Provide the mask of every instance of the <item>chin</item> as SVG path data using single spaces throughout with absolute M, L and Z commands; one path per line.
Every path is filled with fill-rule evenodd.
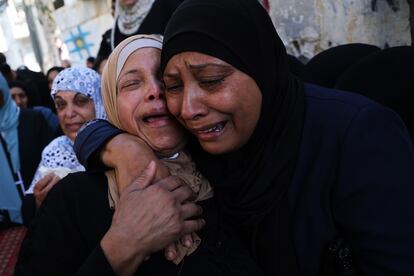
M 216 155 L 228 153 L 235 151 L 242 147 L 244 145 L 239 145 L 232 143 L 231 142 L 229 146 L 228 144 L 221 142 L 209 143 L 201 142 L 199 141 L 200 144 L 204 151 L 205 151 L 211 154 Z

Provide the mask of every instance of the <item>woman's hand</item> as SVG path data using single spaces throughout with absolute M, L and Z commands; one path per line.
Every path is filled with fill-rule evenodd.
M 111 226 L 101 242 L 101 246 L 109 262 L 117 275 L 132 275 L 144 259 L 151 254 L 164 248 L 186 234 L 200 230 L 204 225 L 203 219 L 193 219 L 200 216 L 202 212 L 201 207 L 189 202 L 195 195 L 187 185 L 175 177 L 168 177 L 154 183 L 156 167 L 155 162 L 151 162 L 138 178 L 121 193 L 118 207 L 115 212 Z
M 164 250 L 165 257 L 168 261 L 172 261 L 176 259 L 178 255 L 178 251 L 177 244 L 179 243 L 183 246 L 189 249 L 193 246 L 194 241 L 193 240 L 191 232 L 190 234 L 187 234 L 182 237 L 177 241 L 168 245 Z
M 104 164 L 115 169 L 118 187 L 120 192 L 137 178 L 142 172 L 147 164 L 151 161 L 155 161 L 157 169 L 156 171 L 155 180 L 158 180 L 169 176 L 168 170 L 159 160 L 152 150 L 142 139 L 127 133 L 123 133 L 114 137 L 106 144 L 101 152 L 101 158 Z
M 60 179 L 61 178 L 53 173 L 50 173 L 45 176 L 38 181 L 35 185 L 34 189 L 35 203 L 36 209 L 38 209 L 46 197 L 50 190 Z

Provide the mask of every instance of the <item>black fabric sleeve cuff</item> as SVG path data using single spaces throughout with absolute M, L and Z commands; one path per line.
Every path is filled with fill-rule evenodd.
M 97 169 L 104 170 L 107 168 L 102 162 L 99 157 L 99 154 L 102 148 L 110 139 L 119 134 L 123 133 L 123 131 L 110 124 L 108 121 L 99 119 L 88 122 L 79 131 L 75 140 L 74 146 L 74 150 L 79 161 L 86 169 Z
M 28 194 L 23 197 L 22 202 L 21 211 L 24 225 L 28 227 L 29 227 L 35 215 L 36 210 L 35 199 L 34 194 Z
M 75 276 L 79 276 L 88 275 L 86 276 L 94 275 L 98 275 L 102 276 L 109 275 L 113 276 L 115 274 L 111 266 L 106 258 L 100 245 L 98 245 L 91 253 L 87 259 L 82 265 L 75 275 Z

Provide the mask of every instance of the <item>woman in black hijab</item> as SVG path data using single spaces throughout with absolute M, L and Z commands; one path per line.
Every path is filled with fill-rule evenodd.
M 403 123 L 395 113 L 357 95 L 342 93 L 309 84 L 303 84 L 288 72 L 285 49 L 265 11 L 255 0 L 187 0 L 176 10 L 166 28 L 161 65 L 163 71 L 168 109 L 199 141 L 193 145 L 192 153 L 200 169 L 213 185 L 220 208 L 221 219 L 231 222 L 267 275 L 311 275 L 353 273 L 368 275 L 413 275 L 414 220 L 412 196 L 414 189 L 414 151 Z M 76 148 L 81 150 L 79 159 L 93 161 L 91 153 L 113 136 L 113 129 L 100 123 L 79 134 Z M 116 146 L 127 139 L 125 135 L 108 143 L 103 153 L 119 169 L 130 168 L 136 152 L 130 147 L 126 150 Z
M 410 133 L 412 140 L 414 144 L 414 54 L 414 48 L 410 46 L 400 46 L 386 49 L 368 56 L 352 66 L 339 77 L 335 86 L 336 88 L 348 91 L 353 91 L 368 97 L 386 106 L 395 110 L 401 117 L 405 123 Z
M 319 85 L 324 87 L 333 88 L 335 83 L 342 73 L 344 73 L 347 69 L 360 60 L 369 55 L 382 50 L 377 46 L 359 43 L 352 43 L 333 47 L 321 52 L 313 57 L 304 67 L 302 71 L 301 77 L 303 81 Z

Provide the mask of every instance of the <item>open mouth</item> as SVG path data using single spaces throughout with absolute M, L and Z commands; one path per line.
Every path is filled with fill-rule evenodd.
M 215 133 L 221 132 L 224 128 L 227 122 L 228 121 L 222 121 L 215 125 L 206 129 L 201 130 L 197 131 L 202 134 Z
M 169 116 L 165 114 L 159 114 L 155 115 L 145 116 L 144 115 L 143 120 L 146 124 L 147 123 L 151 123 L 156 122 L 162 120 L 168 120 L 169 118 Z

